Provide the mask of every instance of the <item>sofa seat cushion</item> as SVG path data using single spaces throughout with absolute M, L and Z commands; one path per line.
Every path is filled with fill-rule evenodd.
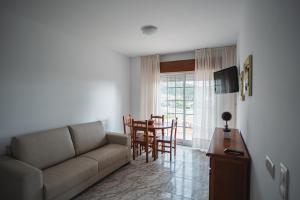
M 35 133 L 24 135 L 13 138 L 11 146 L 12 148 L 12 153 L 13 157 L 19 160 L 29 164 L 37 168 L 42 169 L 47 168 L 54 165 L 69 159 L 75 156 L 75 152 L 73 144 L 70 133 L 67 127 L 64 127 Z
M 98 171 L 98 163 L 94 160 L 89 158 L 83 157 L 79 157 L 77 158 L 71 159 L 60 164 L 44 170 L 43 172 L 44 186 L 45 199 L 52 199 L 71 189 L 75 186 L 87 180 L 91 177 L 97 175 Z
M 69 126 L 70 131 L 74 145 L 76 153 L 76 155 L 79 155 L 90 151 L 100 147 L 106 144 L 106 135 L 104 129 L 103 123 L 101 121 L 97 121 L 95 122 L 85 123 Z
M 119 165 L 119 163 L 123 163 L 124 164 L 128 162 L 130 160 L 128 152 L 128 147 L 124 145 L 114 144 L 109 144 L 90 152 L 82 155 L 82 157 L 85 157 L 93 159 L 99 162 L 98 164 L 99 170 L 100 173 L 108 168 L 113 168 L 115 164 L 116 165 Z

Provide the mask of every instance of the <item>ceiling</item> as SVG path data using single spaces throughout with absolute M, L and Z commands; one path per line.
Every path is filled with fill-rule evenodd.
M 237 40 L 238 31 L 241 6 L 241 0 L 132 0 L 62 0 L 42 1 L 20 1 L 17 3 L 10 3 L 8 8 L 12 11 L 65 33 L 91 41 L 95 44 L 104 46 L 128 56 L 135 56 L 153 54 L 157 53 L 162 54 L 186 51 L 198 48 L 221 46 L 235 44 Z M 158 27 L 158 31 L 152 35 L 143 35 L 139 28 L 144 25 L 154 25 Z

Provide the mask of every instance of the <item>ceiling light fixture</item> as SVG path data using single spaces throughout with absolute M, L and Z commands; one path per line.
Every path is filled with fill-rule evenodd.
M 156 26 L 150 25 L 144 25 L 146 26 L 142 26 L 141 29 L 142 33 L 146 35 L 150 35 L 155 33 L 156 32 L 158 28 Z

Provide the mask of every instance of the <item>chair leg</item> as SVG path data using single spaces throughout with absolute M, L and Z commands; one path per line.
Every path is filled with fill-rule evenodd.
M 172 141 L 170 144 L 170 162 L 172 159 Z
M 176 139 L 174 142 L 174 156 L 176 156 Z
M 142 148 L 140 144 L 139 149 L 139 155 L 143 154 L 140 152 L 142 152 Z
M 154 158 L 154 145 L 152 144 L 151 148 L 152 150 L 151 157 Z
M 159 148 L 159 143 L 157 143 L 156 146 L 156 151 L 155 154 L 157 160 L 158 158 L 159 150 L 158 152 Z
M 148 147 L 146 145 L 145 149 L 146 153 L 146 163 L 148 163 Z
M 165 150 L 165 146 L 163 141 L 161 145 L 162 149 L 162 154 L 166 152 L 164 152 Z
M 153 160 L 157 159 L 155 157 L 155 145 L 153 143 L 152 148 L 152 156 Z
M 158 159 L 157 158 L 157 143 L 155 140 L 155 143 L 153 145 L 153 150 L 154 160 Z
M 136 150 L 135 146 L 137 145 L 133 144 L 133 160 L 135 160 L 135 148 Z
M 159 146 L 159 142 L 156 142 L 156 151 L 158 155 Z

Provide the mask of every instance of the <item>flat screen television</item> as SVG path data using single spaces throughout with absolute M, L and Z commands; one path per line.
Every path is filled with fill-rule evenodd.
M 218 71 L 214 72 L 215 91 L 216 94 L 229 93 L 234 93 L 239 91 L 238 71 L 238 70 L 236 66 L 234 66 Z

